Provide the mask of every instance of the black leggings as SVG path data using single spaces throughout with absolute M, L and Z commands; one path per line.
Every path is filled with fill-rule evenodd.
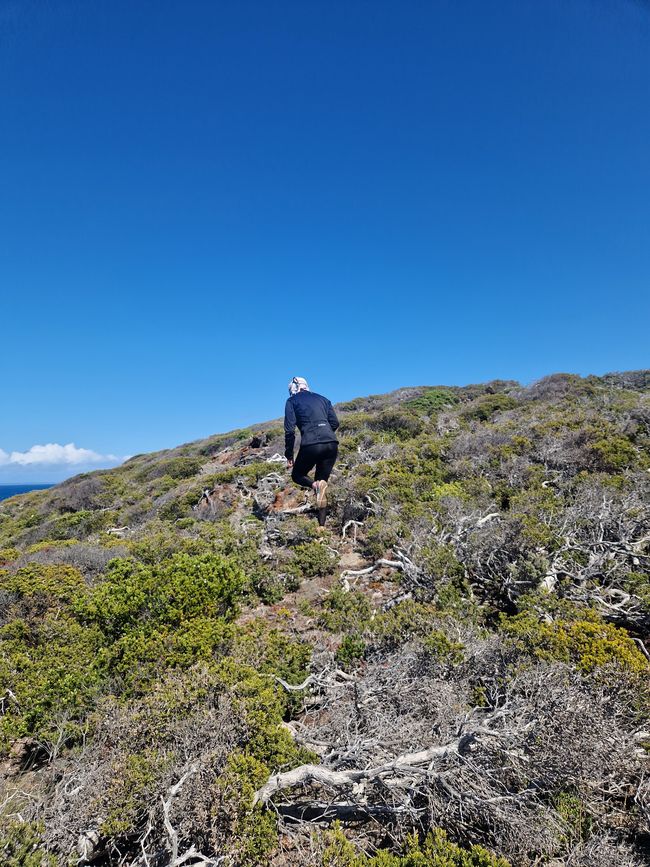
M 315 480 L 328 480 L 336 460 L 338 452 L 338 442 L 326 442 L 301 447 L 295 460 L 292 472 L 292 480 L 297 484 L 306 488 L 312 488 L 313 481 L 306 475 L 316 466 Z

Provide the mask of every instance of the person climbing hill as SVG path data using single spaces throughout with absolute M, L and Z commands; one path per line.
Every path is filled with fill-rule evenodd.
M 335 435 L 339 422 L 331 403 L 327 398 L 310 390 L 307 381 L 301 377 L 293 377 L 288 386 L 290 395 L 286 403 L 284 424 L 285 434 L 285 456 L 292 471 L 292 480 L 302 487 L 315 490 L 319 525 L 324 527 L 326 515 L 328 481 L 338 454 L 338 441 Z M 295 426 L 299 428 L 301 435 L 300 447 L 294 463 Z M 307 474 L 316 466 L 314 481 Z

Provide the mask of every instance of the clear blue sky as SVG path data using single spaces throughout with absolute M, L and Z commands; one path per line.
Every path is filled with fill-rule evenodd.
M 502 377 L 528 381 L 557 370 L 585 373 L 648 366 L 650 306 L 650 5 L 630 0 L 392 0 L 259 0 L 3 0 L 0 4 L 0 370 L 0 481 L 60 478 L 103 459 L 41 461 L 32 446 L 73 443 L 105 457 L 158 449 L 281 414 L 289 377 L 300 374 L 334 401 L 411 384 L 467 383 Z

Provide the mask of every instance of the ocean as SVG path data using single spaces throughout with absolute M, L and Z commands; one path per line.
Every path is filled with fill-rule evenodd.
M 42 490 L 53 486 L 49 484 L 17 484 L 13 485 L 0 485 L 0 501 L 16 495 L 25 493 L 36 490 Z

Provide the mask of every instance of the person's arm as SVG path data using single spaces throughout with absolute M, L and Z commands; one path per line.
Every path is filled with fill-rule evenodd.
M 294 453 L 295 435 L 296 420 L 294 408 L 291 399 L 288 399 L 285 405 L 284 429 L 285 433 L 285 456 L 289 462 L 293 462 Z
M 337 430 L 339 426 L 339 421 L 334 410 L 330 401 L 328 400 L 327 416 L 329 424 L 333 431 Z

